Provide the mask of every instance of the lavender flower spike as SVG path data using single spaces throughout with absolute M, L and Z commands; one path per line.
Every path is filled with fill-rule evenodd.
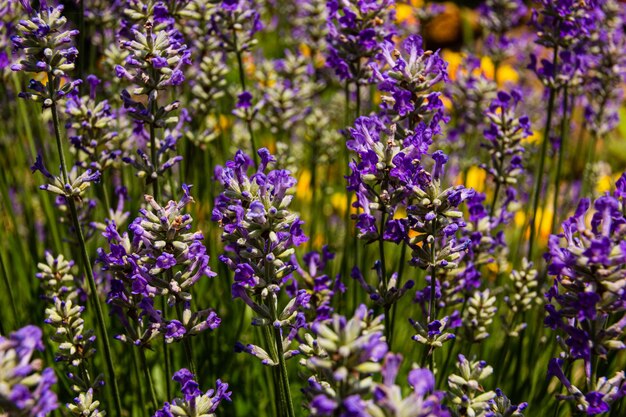
M 52 367 L 43 369 L 42 360 L 32 358 L 36 351 L 43 351 L 42 332 L 37 326 L 28 325 L 12 333 L 8 337 L 0 336 L 0 407 L 12 416 L 43 417 L 58 408 L 57 397 L 51 387 L 58 381 Z

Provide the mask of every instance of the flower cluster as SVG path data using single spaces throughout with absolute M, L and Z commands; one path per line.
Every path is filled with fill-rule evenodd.
M 590 227 L 585 220 L 591 204 L 588 199 L 581 199 L 574 215 L 562 223 L 563 234 L 550 236 L 547 258 L 549 274 L 555 276 L 554 284 L 546 294 L 549 304 L 545 306 L 548 315 L 544 323 L 554 330 L 558 330 L 566 335 L 565 341 L 568 352 L 564 354 L 568 361 L 583 360 L 588 387 L 594 384 L 597 364 L 594 358 L 604 358 L 612 350 L 624 349 L 623 339 L 626 318 L 623 294 L 625 290 L 626 277 L 623 265 L 626 260 L 626 249 L 624 242 L 626 231 L 626 219 L 624 215 L 624 198 L 626 187 L 626 175 L 621 176 L 614 196 L 608 194 L 598 198 L 593 205 Z M 576 388 L 555 370 L 561 366 L 554 362 L 551 374 L 557 376 L 577 400 Z M 593 391 L 586 395 L 595 395 Z
M 54 257 L 49 251 L 45 255 L 46 262 L 37 264 L 39 271 L 36 276 L 40 280 L 44 295 L 48 302 L 45 312 L 47 318 L 43 321 L 55 330 L 49 339 L 57 345 L 55 356 L 55 362 L 65 364 L 68 378 L 72 384 L 72 390 L 78 395 L 79 401 L 73 406 L 83 406 L 90 397 L 93 401 L 94 390 L 98 390 L 104 383 L 101 375 L 93 377 L 90 372 L 88 363 L 95 353 L 96 338 L 92 329 L 84 330 L 83 312 L 85 308 L 82 304 L 81 295 L 82 289 L 72 273 L 73 261 L 68 261 L 61 255 Z M 72 405 L 68 404 L 68 408 L 72 409 Z
M 296 247 L 309 240 L 301 229 L 303 223 L 296 214 L 289 211 L 292 196 L 287 193 L 297 183 L 287 170 L 275 169 L 265 173 L 269 164 L 276 161 L 265 147 L 258 151 L 261 162 L 255 174 L 247 175 L 253 161 L 242 151 L 238 151 L 234 159 L 216 171 L 217 178 L 224 185 L 224 192 L 217 197 L 212 219 L 224 229 L 222 236 L 226 251 L 219 259 L 234 271 L 233 298 L 241 298 L 256 314 L 253 324 L 264 326 L 273 325 L 276 339 L 269 352 L 256 345 L 238 345 L 238 349 L 258 357 L 264 364 L 274 366 L 295 354 L 288 348 L 298 329 L 304 324 L 299 312 L 310 303 L 311 295 L 304 289 L 298 290 L 284 308 L 278 309 L 280 292 L 289 274 L 295 269 L 290 260 Z
M 211 277 L 215 275 L 209 268 L 209 259 L 203 241 L 203 233 L 190 231 L 193 220 L 190 215 L 182 213 L 185 206 L 193 201 L 188 186 L 183 186 L 184 195 L 179 202 L 171 201 L 163 208 L 149 194 L 145 197 L 149 208 L 140 210 L 140 214 L 129 227 L 132 237 L 126 232 L 120 235 L 114 222 L 109 222 L 103 234 L 109 241 L 110 252 L 99 249 L 99 261 L 105 271 L 109 271 L 113 276 L 107 301 L 124 326 L 127 334 L 117 336 L 122 340 L 140 346 L 149 346 L 151 339 L 162 333 L 168 343 L 220 326 L 220 319 L 212 310 L 191 311 L 191 288 L 201 277 Z M 166 312 L 155 309 L 154 302 L 157 297 L 164 297 L 170 307 L 177 306 L 178 319 L 167 319 Z
M 255 34 L 264 28 L 254 0 L 227 0 L 221 2 L 211 15 L 211 25 L 212 31 L 211 35 L 217 38 L 221 50 L 231 53 L 240 54 L 249 50 L 258 42 L 255 38 Z
M 79 201 L 91 184 L 100 180 L 101 175 L 100 171 L 88 169 L 81 173 L 78 167 L 75 165 L 69 173 L 62 172 L 60 176 L 55 176 L 48 171 L 44 164 L 42 155 L 38 154 L 35 163 L 30 167 L 33 172 L 38 171 L 47 178 L 48 184 L 41 185 L 40 189 L 56 194 L 66 199 L 71 199 Z
M 66 128 L 72 132 L 69 139 L 71 143 L 78 153 L 77 162 L 83 169 L 90 168 L 102 172 L 105 168 L 109 168 L 121 154 L 120 146 L 117 142 L 119 134 L 113 128 L 115 113 L 107 100 L 96 101 L 96 90 L 101 80 L 91 74 L 87 79 L 90 90 L 88 95 L 82 96 L 75 94 L 70 95 L 66 105 L 66 113 L 68 117 Z
M 482 166 L 493 180 L 497 188 L 517 184 L 518 178 L 523 173 L 522 155 L 524 151 L 521 141 L 532 134 L 529 118 L 525 115 L 517 116 L 516 112 L 522 98 L 520 91 L 514 90 L 510 94 L 503 91 L 498 92 L 497 98 L 492 101 L 486 114 L 489 126 L 484 132 L 485 141 L 482 145 L 488 150 L 490 157 L 490 164 Z
M 599 4 L 603 14 L 603 18 L 600 22 L 596 31 L 591 37 L 590 58 L 589 68 L 585 78 L 585 117 L 591 131 L 595 132 L 600 137 L 614 129 L 619 119 L 617 109 L 623 98 L 623 91 L 619 86 L 623 83 L 626 76 L 626 37 L 622 29 L 624 22 L 624 15 L 619 13 L 620 5 L 613 1 L 604 1 Z
M 393 42 L 387 41 L 382 44 L 380 55 L 383 67 L 387 66 L 386 70 L 381 71 L 375 62 L 372 66 L 379 89 L 385 93 L 382 100 L 383 109 L 401 119 L 407 119 L 412 130 L 418 124 L 423 122 L 435 133 L 439 133 L 439 123 L 445 119 L 443 112 L 443 105 L 440 99 L 440 93 L 432 90 L 440 83 L 447 81 L 447 63 L 440 57 L 438 52 L 424 51 L 422 37 L 413 35 L 406 38 L 402 44 L 405 53 L 404 55 L 396 49 Z
M 57 379 L 53 369 L 49 368 L 42 369 L 43 365 L 41 360 L 32 358 L 36 351 L 43 351 L 42 332 L 38 327 L 30 325 L 11 333 L 8 337 L 0 336 L 0 408 L 13 416 L 43 417 L 55 410 L 58 406 L 57 397 L 52 388 L 56 383 Z
M 374 390 L 374 399 L 368 403 L 367 410 L 368 415 L 374 417 L 388 417 L 400 415 L 404 417 L 449 417 L 450 413 L 442 404 L 444 392 L 435 390 L 435 379 L 432 373 L 427 369 L 413 368 L 408 375 L 407 380 L 411 388 L 410 394 L 403 397 L 402 392 L 402 387 L 395 383 L 402 360 L 402 354 L 387 353 L 382 366 L 381 372 L 383 379 L 382 383 L 376 384 Z
M 493 368 L 483 361 L 468 360 L 465 356 L 459 354 L 456 365 L 458 374 L 453 374 L 448 377 L 448 397 L 457 415 L 463 415 L 486 416 L 490 410 L 492 401 L 497 397 L 495 391 L 485 391 L 481 385 L 481 381 L 490 376 L 493 372 Z
M 582 81 L 582 76 L 588 65 L 588 56 L 585 51 L 589 46 L 590 36 L 597 26 L 601 16 L 596 10 L 593 2 L 583 2 L 575 0 L 564 0 L 558 1 L 540 0 L 541 9 L 533 11 L 532 22 L 537 30 L 537 43 L 552 50 L 552 57 L 539 60 L 536 54 L 531 54 L 531 61 L 529 67 L 545 85 L 553 89 L 557 89 L 566 86 L 578 86 Z
M 351 82 L 364 83 L 369 81 L 371 72 L 370 64 L 381 50 L 384 40 L 389 41 L 395 33 L 388 23 L 393 20 L 393 0 L 379 0 L 364 2 L 352 0 L 344 1 L 332 0 L 327 3 L 329 19 L 327 39 L 328 46 L 326 60 L 326 65 L 334 70 L 339 79 Z
M 513 337 L 517 337 L 522 330 L 526 328 L 523 315 L 527 311 L 537 302 L 538 272 L 534 267 L 532 262 L 528 262 L 525 257 L 522 261 L 522 266 L 520 270 L 513 270 L 509 276 L 513 286 L 510 290 L 509 295 L 506 295 L 504 299 L 508 309 L 508 314 L 502 316 L 502 322 L 504 330 L 506 334 Z
M 371 242 L 381 238 L 398 243 L 404 240 L 407 232 L 406 219 L 394 219 L 396 210 L 402 206 L 406 207 L 409 197 L 414 195 L 416 189 L 426 187 L 429 182 L 429 175 L 420 163 L 432 141 L 432 131 L 423 124 L 414 132 L 399 133 L 395 124 L 388 126 L 377 116 L 357 118 L 353 127 L 349 129 L 351 139 L 347 141 L 346 147 L 357 154 L 358 160 L 350 162 L 351 175 L 347 177 L 348 183 L 348 190 L 356 192 L 357 200 L 353 205 L 361 210 L 357 217 L 357 226 L 359 237 Z M 381 226 L 377 226 L 378 221 L 377 216 L 380 220 Z
M 470 144 L 472 139 L 480 135 L 487 125 L 485 118 L 485 110 L 496 97 L 497 89 L 497 84 L 488 78 L 480 68 L 480 59 L 472 55 L 465 57 L 464 65 L 456 70 L 453 81 L 447 83 L 444 92 L 445 96 L 454 103 L 451 117 L 455 125 L 449 128 L 449 140 L 455 143 L 460 150 Z M 463 167 L 468 166 L 472 161 L 459 160 Z
M 174 399 L 171 403 L 166 402 L 163 408 L 157 410 L 153 417 L 215 417 L 215 413 L 217 409 L 222 401 L 231 401 L 231 396 L 232 392 L 228 391 L 229 385 L 218 379 L 216 382 L 216 389 L 210 389 L 203 393 L 200 389 L 195 377 L 188 369 L 183 368 L 176 372 L 172 378 L 175 381 L 180 384 L 180 390 L 184 397 Z
M 335 315 L 325 322 L 314 323 L 312 330 L 318 337 L 308 339 L 309 343 L 301 344 L 300 351 L 309 358 L 300 361 L 313 375 L 308 378 L 308 387 L 303 390 L 309 400 L 308 409 L 312 416 L 357 415 L 365 415 L 367 408 L 366 397 L 375 385 L 371 375 L 380 373 L 382 368 L 381 362 L 388 349 L 383 333 L 382 316 L 375 317 L 363 304 L 357 308 L 354 316 L 348 320 L 344 316 Z
M 309 304 L 305 312 L 307 323 L 327 320 L 332 316 L 333 310 L 332 302 L 335 295 L 345 291 L 345 288 L 337 275 L 334 279 L 325 273 L 329 261 L 334 260 L 335 254 L 330 251 L 327 246 L 324 246 L 321 252 L 313 251 L 306 253 L 303 257 L 302 262 L 299 262 L 295 254 L 291 256 L 290 262 L 293 266 L 294 270 L 294 276 L 291 280 L 287 288 L 288 293 L 291 297 L 295 297 L 298 293 L 299 289 L 305 289 L 310 296 Z
M 25 92 L 20 93 L 20 97 L 40 102 L 46 107 L 50 107 L 57 101 L 71 92 L 80 84 L 80 80 L 70 80 L 67 73 L 74 69 L 74 63 L 78 55 L 78 50 L 72 46 L 67 46 L 72 43 L 72 38 L 78 34 L 77 30 L 66 30 L 67 19 L 62 16 L 63 6 L 47 7 L 46 2 L 42 2 L 39 10 L 33 9 L 28 2 L 23 2 L 30 19 L 20 21 L 18 25 L 19 35 L 12 37 L 14 48 L 24 51 L 24 59 L 10 68 L 14 71 L 21 71 L 35 73 L 46 72 L 48 77 L 47 85 L 36 79 L 31 80 L 29 84 L 30 93 Z
M 183 68 L 190 63 L 190 52 L 172 33 L 163 30 L 154 33 L 152 21 L 148 21 L 143 27 L 143 31 L 132 29 L 132 40 L 121 40 L 121 47 L 131 53 L 127 55 L 124 65 L 117 65 L 115 69 L 117 77 L 128 80 L 137 85 L 132 91 L 132 96 L 128 91 L 123 90 L 121 97 L 131 116 L 140 121 L 155 127 L 162 127 L 173 121 L 170 113 L 178 108 L 178 101 L 174 102 L 165 106 L 158 106 L 158 91 L 181 85 L 184 80 Z M 148 100 L 146 104 L 136 99 L 136 95 L 148 95 Z
M 484 44 L 487 55 L 491 57 L 495 63 L 499 64 L 511 56 L 514 52 L 516 48 L 516 39 L 509 36 L 508 32 L 520 24 L 522 20 L 528 13 L 528 9 L 522 0 L 487 0 L 479 7 L 481 24 L 487 35 L 484 41 Z

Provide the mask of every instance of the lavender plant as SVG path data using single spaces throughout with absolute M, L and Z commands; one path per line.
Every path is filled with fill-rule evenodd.
M 329 416 L 622 416 L 626 407 L 624 375 L 624 253 L 626 162 L 623 157 L 624 9 L 618 0 L 435 2 L 371 0 L 223 1 L 182 0 L 64 1 L 0 0 L 0 290 L 0 416 Z

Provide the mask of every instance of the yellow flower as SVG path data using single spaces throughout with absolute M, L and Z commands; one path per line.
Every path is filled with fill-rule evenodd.
M 346 196 L 345 192 L 336 192 L 332 194 L 330 199 L 331 205 L 335 211 L 343 215 L 346 211 Z M 351 200 L 350 211 L 351 214 L 357 214 L 357 209 L 352 204 L 357 201 L 355 195 L 353 195 Z
M 219 129 L 223 132 L 227 130 L 231 125 L 231 121 L 230 120 L 226 115 L 220 114 L 219 117 Z
M 522 139 L 522 143 L 533 144 L 539 142 L 541 135 L 538 131 L 534 130 L 533 130 L 531 135 L 529 137 Z
M 478 192 L 483 192 L 485 187 L 486 175 L 485 170 L 477 166 L 472 166 L 468 169 L 464 185 L 468 188 L 472 188 Z
M 489 57 L 483 56 L 480 63 L 480 68 L 486 78 L 493 80 L 495 71 L 493 62 L 492 61 Z
M 311 201 L 312 193 L 310 189 L 311 173 L 308 169 L 303 169 L 298 179 L 296 190 L 296 196 L 299 200 L 307 203 Z
M 302 55 L 305 57 L 309 58 L 311 55 L 311 49 L 308 45 L 304 43 L 300 43 L 299 45 L 299 49 Z
M 414 12 L 416 8 L 424 7 L 424 0 L 412 0 L 408 3 L 395 5 L 396 17 L 397 22 L 400 23 L 414 24 L 417 23 L 416 17 Z
M 497 75 L 498 85 L 501 86 L 508 82 L 513 83 L 517 83 L 519 80 L 519 74 L 511 65 L 505 64 L 506 65 L 501 65 L 498 69 Z
M 398 23 L 407 23 L 412 24 L 416 22 L 416 20 L 413 11 L 414 11 L 413 7 L 407 4 L 397 4 L 395 8 L 396 12 L 396 19 Z
M 611 190 L 613 185 L 613 180 L 610 175 L 605 175 L 601 177 L 600 177 L 596 185 L 596 191 L 601 194 Z
M 443 59 L 448 63 L 448 75 L 451 81 L 455 81 L 457 71 L 462 62 L 463 58 L 462 54 L 458 52 L 451 51 L 446 49 L 447 50 L 443 50 L 441 54 Z
M 515 214 L 514 218 L 514 222 L 517 228 L 521 228 L 524 227 L 526 220 L 526 216 L 523 210 L 518 210 Z

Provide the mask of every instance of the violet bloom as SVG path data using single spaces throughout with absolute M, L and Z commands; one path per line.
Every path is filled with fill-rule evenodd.
M 216 276 L 209 268 L 209 260 L 202 233 L 191 231 L 193 219 L 189 214 L 183 214 L 183 208 L 193 201 L 188 186 L 183 185 L 184 196 L 178 202 L 170 200 L 166 206 L 161 206 L 150 196 L 145 197 L 149 208 L 140 210 L 140 216 L 129 226 L 130 236 L 128 232 L 119 233 L 114 222 L 109 222 L 103 234 L 109 242 L 109 252 L 99 248 L 99 261 L 113 276 L 107 301 L 124 326 L 127 334 L 117 336 L 121 340 L 141 346 L 149 346 L 151 340 L 162 333 L 169 343 L 219 326 L 220 320 L 212 310 L 191 311 L 191 289 L 200 278 Z M 163 297 L 170 306 L 181 305 L 183 313 L 177 320 L 166 320 L 161 311 L 154 309 L 155 299 Z
M 327 321 L 315 323 L 312 329 L 317 338 L 309 336 L 299 349 L 309 359 L 302 359 L 300 364 L 307 368 L 311 375 L 308 379 L 308 386 L 303 390 L 308 399 L 308 411 L 313 416 L 366 416 L 367 400 L 374 385 L 371 375 L 380 373 L 382 360 L 388 349 L 383 333 L 383 316 L 376 317 L 363 305 L 359 305 L 353 318 L 347 319 L 343 316 L 335 315 Z
M 114 113 L 107 100 L 96 100 L 97 87 L 102 81 L 93 75 L 89 75 L 87 79 L 89 84 L 89 93 L 83 96 L 76 94 L 69 95 L 65 111 L 68 117 L 66 128 L 71 132 L 69 136 L 70 142 L 79 154 L 79 165 L 84 169 L 89 168 L 100 171 L 113 165 L 120 153 L 119 146 L 118 132 L 114 129 Z
M 308 240 L 302 229 L 303 221 L 288 209 L 292 199 L 291 190 L 297 183 L 288 170 L 268 169 L 276 160 L 265 147 L 258 151 L 261 161 L 256 172 L 249 176 L 248 172 L 252 166 L 252 160 L 240 150 L 235 155 L 234 159 L 216 170 L 217 179 L 222 183 L 225 189 L 216 199 L 212 218 L 224 229 L 222 240 L 225 244 L 225 253 L 219 257 L 234 273 L 232 292 L 233 298 L 240 298 L 256 312 L 253 324 L 279 329 L 282 340 L 278 355 L 283 355 L 286 360 L 297 352 L 285 350 L 299 329 L 305 324 L 299 312 L 310 303 L 310 295 L 304 290 L 299 290 L 284 307 L 278 309 L 278 300 L 286 277 L 295 269 L 290 260 L 296 248 Z M 238 349 L 258 357 L 265 365 L 276 366 L 282 358 L 271 356 L 262 348 L 252 345 L 246 347 L 238 345 Z
M 539 0 L 540 8 L 533 10 L 532 23 L 537 31 L 536 43 L 550 49 L 549 58 L 539 59 L 535 54 L 531 54 L 531 61 L 529 67 L 548 88 L 557 89 L 566 86 L 574 86 L 581 83 L 581 78 L 588 65 L 588 53 L 590 36 L 597 26 L 601 16 L 592 2 L 581 2 L 574 0 Z
M 52 388 L 57 381 L 53 368 L 46 368 L 42 370 L 43 366 L 41 359 L 33 359 L 35 352 L 44 350 L 41 331 L 37 326 L 29 325 L 19 329 L 8 336 L 0 336 L 0 389 L 0 407 L 10 415 L 34 417 L 44 417 L 58 408 L 57 397 Z
M 188 370 L 184 368 L 176 372 L 171 379 L 180 384 L 180 390 L 183 395 L 182 398 L 177 398 L 171 402 L 166 402 L 163 408 L 156 411 L 153 417 L 193 416 L 216 417 L 215 413 L 222 401 L 231 401 L 232 392 L 228 391 L 229 385 L 223 382 L 218 378 L 215 389 L 209 389 L 204 393 L 199 389 L 199 385 L 195 376 Z
M 502 187 L 516 185 L 524 169 L 522 164 L 524 148 L 520 142 L 532 134 L 529 116 L 517 114 L 522 99 L 522 95 L 520 91 L 514 89 L 509 93 L 502 91 L 498 92 L 496 97 L 491 103 L 485 114 L 489 126 L 484 131 L 485 140 L 482 144 L 489 152 L 490 160 L 488 164 L 480 164 L 496 185 L 495 195 L 491 209 L 491 214 L 495 213 L 498 203 L 498 193 Z
M 436 134 L 440 133 L 440 122 L 447 120 L 443 112 L 443 104 L 440 99 L 440 93 L 433 90 L 439 83 L 447 81 L 447 63 L 439 56 L 439 52 L 425 51 L 422 45 L 422 37 L 413 35 L 406 38 L 402 43 L 403 53 L 396 49 L 394 43 L 390 41 L 382 42 L 381 51 L 378 57 L 381 62 L 371 64 L 378 87 L 384 94 L 382 100 L 382 108 L 391 115 L 398 116 L 400 120 L 407 119 L 409 129 L 413 130 L 417 124 L 424 123 Z
M 60 100 L 72 91 L 80 84 L 80 80 L 72 81 L 66 74 L 74 69 L 74 63 L 78 55 L 78 50 L 72 46 L 67 46 L 78 33 L 78 30 L 66 30 L 67 19 L 62 16 L 63 6 L 48 7 L 46 2 L 41 2 L 40 7 L 37 11 L 29 6 L 24 8 L 29 15 L 27 19 L 20 21 L 17 26 L 19 35 L 12 37 L 13 45 L 15 49 L 24 51 L 24 58 L 19 62 L 11 66 L 12 71 L 21 71 L 33 73 L 45 72 L 48 76 L 48 81 L 56 84 L 54 89 L 49 89 L 40 81 L 34 79 L 30 81 L 29 88 L 32 92 L 20 92 L 20 97 L 40 102 L 46 107 L 51 107 L 55 101 Z M 66 81 L 63 85 L 59 85 L 62 78 Z
M 255 34 L 263 29 L 257 4 L 254 0 L 224 0 L 216 6 L 210 18 L 211 36 L 215 37 L 220 47 L 219 49 L 231 53 L 240 54 L 249 50 L 258 42 L 255 38 Z
M 585 75 L 584 97 L 585 101 L 585 118 L 591 131 L 597 137 L 601 137 L 616 127 L 619 120 L 619 109 L 623 99 L 623 90 L 617 86 L 622 85 L 626 72 L 626 36 L 623 30 L 624 18 L 623 13 L 619 12 L 621 6 L 613 1 L 600 2 L 599 8 L 602 13 L 602 18 L 599 23 L 596 32 L 593 36 L 589 68 Z
M 259 91 L 263 91 L 260 113 L 261 122 L 268 127 L 273 134 L 283 136 L 287 139 L 294 137 L 295 129 L 302 120 L 311 112 L 311 100 L 321 89 L 321 84 L 312 76 L 314 69 L 305 56 L 299 53 L 293 53 L 286 49 L 284 59 L 268 60 L 263 62 L 259 71 Z
M 597 371 L 595 358 L 606 358 L 609 351 L 622 349 L 626 347 L 622 341 L 626 324 L 626 306 L 623 295 L 625 291 L 626 273 L 623 268 L 626 257 L 624 203 L 623 196 L 626 180 L 626 174 L 618 182 L 615 194 L 601 196 L 593 203 L 590 225 L 585 221 L 591 205 L 588 199 L 581 200 L 574 215 L 563 223 L 563 234 L 550 236 L 547 256 L 548 264 L 548 273 L 555 276 L 554 283 L 546 294 L 548 302 L 546 309 L 548 314 L 545 320 L 546 325 L 564 335 L 568 350 L 565 354 L 570 361 L 582 360 L 589 387 L 595 382 L 591 375 Z
M 487 35 L 484 41 L 485 49 L 487 54 L 497 65 L 512 56 L 517 48 L 520 38 L 508 36 L 508 32 L 520 24 L 522 20 L 528 13 L 528 9 L 522 0 L 487 0 L 479 7 L 480 21 Z
M 402 360 L 402 354 L 387 353 L 382 366 L 381 373 L 383 377 L 382 383 L 375 384 L 373 391 L 373 398 L 367 404 L 368 415 L 377 416 L 397 415 L 398 410 L 402 410 L 404 417 L 449 417 L 451 413 L 443 406 L 444 392 L 435 390 L 435 379 L 432 373 L 426 369 L 415 368 L 410 371 L 407 379 L 411 389 L 408 395 L 403 396 L 401 386 L 397 384 L 396 380 Z
M 332 0 L 327 3 L 329 18 L 327 40 L 328 47 L 326 59 L 326 65 L 334 70 L 338 78 L 350 82 L 365 83 L 369 81 L 371 73 L 370 64 L 381 50 L 383 41 L 390 41 L 395 32 L 390 23 L 394 21 L 393 8 L 394 0 L 378 0 L 363 2 L 352 0 L 344 1 Z
M 290 297 L 295 297 L 300 289 L 305 289 L 311 296 L 310 302 L 305 311 L 307 323 L 327 320 L 331 317 L 334 310 L 332 303 L 336 294 L 344 292 L 345 288 L 338 275 L 334 279 L 326 273 L 328 262 L 334 259 L 335 254 L 330 251 L 327 246 L 324 246 L 321 252 L 313 251 L 305 254 L 301 262 L 297 258 L 295 254 L 291 256 L 290 263 L 294 266 L 294 271 L 286 287 L 287 292 Z

